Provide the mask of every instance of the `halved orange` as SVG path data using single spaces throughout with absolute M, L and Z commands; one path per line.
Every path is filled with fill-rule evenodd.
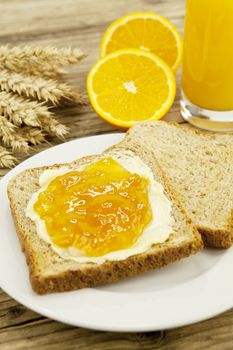
M 182 40 L 180 35 L 175 26 L 174 26 L 165 18 L 153 12 L 136 12 L 123 17 L 117 20 L 110 25 L 106 31 L 102 39 L 100 51 L 101 57 L 121 49 L 128 48 L 135 48 L 154 53 L 164 60 L 173 70 L 177 69 L 181 61 L 182 55 Z
M 120 50 L 104 57 L 95 64 L 90 71 L 87 80 L 87 89 L 91 103 L 96 112 L 103 118 L 112 124 L 127 128 L 132 126 L 140 121 L 150 121 L 162 118 L 172 105 L 175 97 L 176 85 L 174 75 L 170 67 L 156 55 L 142 50 L 134 49 Z

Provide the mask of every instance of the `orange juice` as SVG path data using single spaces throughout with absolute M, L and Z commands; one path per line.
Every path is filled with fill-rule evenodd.
M 186 0 L 186 9 L 183 64 L 182 81 L 182 88 L 185 95 L 192 103 L 202 108 L 217 111 L 225 111 L 233 110 L 233 0 Z

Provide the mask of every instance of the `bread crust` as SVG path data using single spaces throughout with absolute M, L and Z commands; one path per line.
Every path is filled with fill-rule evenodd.
M 182 242 L 175 244 L 169 239 L 165 243 L 156 245 L 156 249 L 152 248 L 147 252 L 130 257 L 124 260 L 116 261 L 108 261 L 102 264 L 89 264 L 84 268 L 77 268 L 67 270 L 60 273 L 56 273 L 44 276 L 41 272 L 36 257 L 37 252 L 32 246 L 29 237 L 27 240 L 26 230 L 28 229 L 22 224 L 18 214 L 17 205 L 14 194 L 15 182 L 17 177 L 11 180 L 8 187 L 8 195 L 13 216 L 18 236 L 28 265 L 31 284 L 34 291 L 39 294 L 45 294 L 55 292 L 61 292 L 74 290 L 86 287 L 93 287 L 105 283 L 109 283 L 146 272 L 153 269 L 160 268 L 168 264 L 196 253 L 203 248 L 203 243 L 201 237 L 198 232 L 193 226 L 190 219 L 188 219 L 182 207 L 175 196 L 172 192 L 166 176 L 160 168 L 160 176 L 174 204 L 181 214 L 188 229 L 192 231 L 192 237 Z M 51 166 L 47 166 L 24 171 L 21 176 L 29 176 L 39 169 L 40 171 L 69 165 L 71 164 L 58 164 Z M 124 149 L 123 142 L 106 151 L 110 152 L 117 149 L 119 152 Z M 83 158 L 83 161 L 88 160 L 93 161 L 95 156 Z M 132 146 L 131 151 L 137 155 L 137 147 Z M 55 254 L 50 247 L 51 255 Z M 141 150 L 141 152 L 149 152 L 149 150 Z M 156 163 L 154 155 L 151 156 Z
M 67 271 L 63 274 L 58 276 L 53 276 L 43 279 L 32 273 L 30 275 L 31 283 L 34 291 L 40 294 L 50 293 L 55 291 L 60 292 L 68 291 L 88 287 L 99 286 L 97 285 L 113 282 L 137 275 L 155 269 L 157 269 L 195 253 L 199 251 L 202 246 L 199 241 L 187 242 L 179 247 L 167 247 L 159 252 L 159 253 L 141 254 L 133 256 L 125 260 L 108 262 L 97 266 L 88 268 L 84 271 L 81 270 Z
M 231 247 L 233 243 L 233 211 L 232 209 L 231 217 L 229 218 L 227 226 L 225 230 L 210 230 L 209 228 L 201 227 L 197 227 L 198 230 L 202 236 L 202 237 L 205 247 L 209 247 L 220 248 L 226 249 Z

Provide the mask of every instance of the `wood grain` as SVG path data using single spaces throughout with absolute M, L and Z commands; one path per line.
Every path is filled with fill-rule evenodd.
M 72 68 L 65 79 L 75 86 L 80 86 L 85 95 L 85 82 L 88 70 L 98 57 L 98 50 L 101 37 L 105 29 L 112 21 L 121 16 L 134 11 L 155 11 L 169 18 L 183 33 L 184 0 L 62 0 L 0 0 L 0 16 L 1 20 L 0 43 L 13 45 L 24 44 L 34 44 L 79 47 L 89 55 L 78 67 Z M 90 349 L 95 350 L 139 350 L 143 349 L 180 350 L 201 350 L 207 348 L 213 350 L 233 350 L 233 310 L 222 315 L 198 324 L 167 331 L 134 334 L 124 333 L 97 332 L 73 327 L 47 319 L 29 310 L 12 299 L 0 290 L 0 350 L 37 349 L 58 349 L 65 350 L 75 349 L 86 350 Z M 92 135 L 115 131 L 115 128 L 101 120 L 93 111 L 91 107 L 88 105 L 80 109 L 76 107 L 56 110 L 59 120 L 65 123 L 71 128 L 71 132 L 67 140 Z M 165 119 L 183 122 L 179 113 L 179 90 L 175 102 Z M 50 144 L 45 144 L 39 147 L 34 147 L 28 156 L 29 156 L 60 142 L 55 139 L 49 139 Z M 0 177 L 7 173 L 7 169 L 0 169 Z M 19 160 L 25 160 L 25 156 L 19 154 Z M 177 82 L 179 87 L 180 73 L 178 73 Z

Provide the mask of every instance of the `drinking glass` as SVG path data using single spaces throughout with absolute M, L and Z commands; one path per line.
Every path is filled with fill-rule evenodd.
M 233 0 L 186 0 L 186 10 L 184 40 L 184 50 L 182 72 L 182 82 L 181 113 L 184 119 L 194 125 L 204 129 L 218 131 L 233 131 Z

